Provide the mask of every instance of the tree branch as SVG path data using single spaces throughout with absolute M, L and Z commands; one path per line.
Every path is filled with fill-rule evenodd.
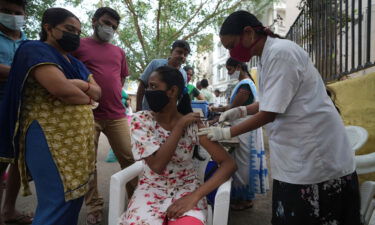
M 211 19 L 213 19 L 218 15 L 226 11 L 235 9 L 236 8 L 241 4 L 242 0 L 239 1 L 230 7 L 228 8 L 222 9 L 218 11 L 217 11 L 221 4 L 225 0 L 220 0 L 216 6 L 214 11 L 198 24 L 189 34 L 186 35 L 181 39 L 186 40 L 190 38 L 198 33 L 208 25 Z
M 132 45 L 127 39 L 123 38 L 121 38 L 121 40 L 125 46 L 125 47 L 129 49 L 134 56 L 140 55 L 139 51 L 135 50 L 132 46 Z M 142 68 L 145 68 L 146 65 L 145 65 L 144 61 L 139 59 L 140 60 L 137 60 L 141 65 Z
M 133 18 L 135 27 L 137 32 L 137 36 L 140 43 L 142 47 L 143 52 L 146 58 L 148 58 L 148 55 L 146 50 L 144 37 L 143 37 L 141 29 L 139 25 L 138 16 L 135 11 L 132 0 L 124 0 L 127 7 L 131 13 Z
M 156 27 L 157 31 L 156 38 L 156 43 L 157 47 L 156 45 L 157 50 L 156 53 L 159 54 L 160 48 L 160 22 L 161 12 L 162 4 L 162 0 L 159 0 L 159 4 L 158 6 L 156 22 L 157 26 Z
M 185 22 L 181 28 L 179 28 L 177 32 L 176 32 L 172 35 L 172 39 L 175 39 L 180 36 L 180 35 L 183 31 L 190 23 L 201 10 L 203 7 L 208 1 L 203 2 L 205 3 L 201 2 L 201 3 L 192 16 Z

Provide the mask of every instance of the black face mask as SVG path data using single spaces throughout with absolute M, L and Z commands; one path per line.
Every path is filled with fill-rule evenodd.
M 165 91 L 161 90 L 146 90 L 145 92 L 145 96 L 151 110 L 155 112 L 159 112 L 169 103 L 169 99 Z
M 80 36 L 69 32 L 60 30 L 63 34 L 62 38 L 56 40 L 57 42 L 63 50 L 67 52 L 71 52 L 77 50 L 80 45 Z

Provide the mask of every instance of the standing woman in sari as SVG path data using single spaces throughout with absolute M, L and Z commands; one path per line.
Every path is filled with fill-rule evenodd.
M 263 194 L 269 189 L 268 176 L 268 172 L 266 164 L 263 137 L 262 129 L 261 128 L 239 135 L 239 146 L 233 151 L 232 155 L 236 162 L 238 168 L 233 177 L 233 182 L 231 196 L 231 208 L 234 210 L 242 210 L 253 207 L 252 201 L 255 197 L 255 194 Z M 239 81 L 234 88 L 231 95 L 229 105 L 222 107 L 215 107 L 211 110 L 218 112 L 223 112 L 232 108 L 239 107 L 244 108 L 244 115 L 246 112 L 246 106 L 251 104 L 257 101 L 257 93 L 255 84 L 248 71 L 247 65 L 231 58 L 229 58 L 226 63 L 226 67 L 229 75 Z M 249 116 L 231 121 L 231 125 L 234 126 L 251 117 L 250 115 Z
M 81 25 L 79 19 L 69 11 L 61 8 L 50 8 L 44 12 L 42 20 L 42 29 L 40 41 L 27 41 L 22 44 L 17 51 L 12 65 L 6 90 L 5 98 L 0 108 L 0 160 L 7 161 L 13 161 L 18 158 L 24 194 L 29 193 L 27 178 L 27 168 L 34 181 L 37 194 L 38 204 L 34 218 L 33 225 L 76 225 L 83 198 L 87 190 L 87 185 L 95 166 L 94 137 L 94 123 L 92 111 L 92 104 L 99 99 L 101 91 L 84 65 L 68 53 L 78 48 L 80 42 Z

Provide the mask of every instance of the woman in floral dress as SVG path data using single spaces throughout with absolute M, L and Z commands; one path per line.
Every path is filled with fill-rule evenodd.
M 165 66 L 154 71 L 150 78 L 145 95 L 152 111 L 142 111 L 134 114 L 131 127 L 132 137 L 133 153 L 135 160 L 144 160 L 146 164 L 136 189 L 129 203 L 127 211 L 123 214 L 120 220 L 120 225 L 134 225 L 138 224 L 151 225 L 180 225 L 184 224 L 195 225 L 201 225 L 206 223 L 207 211 L 207 204 L 204 197 L 228 179 L 236 169 L 235 162 L 229 155 L 218 143 L 209 141 L 206 136 L 197 136 L 198 127 L 202 126 L 200 121 L 199 114 L 193 113 L 190 104 L 190 99 L 187 93 L 181 73 L 176 69 Z M 197 144 L 201 144 L 211 155 L 213 159 L 219 163 L 220 167 L 211 178 L 203 184 L 200 183 L 196 169 L 193 164 L 193 147 Z

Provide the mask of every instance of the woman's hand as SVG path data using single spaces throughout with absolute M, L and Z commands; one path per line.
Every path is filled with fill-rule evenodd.
M 97 101 L 100 99 L 101 95 L 101 89 L 97 84 L 92 76 L 86 81 L 78 79 L 68 79 L 68 81 L 78 88 L 91 98 L 96 101 Z
M 79 79 L 68 79 L 68 81 L 72 83 L 74 85 L 82 90 L 83 89 L 85 89 L 82 87 L 87 87 L 88 83 L 87 85 L 87 82 L 84 81 Z
M 233 108 L 229 110 L 226 111 L 220 115 L 219 122 L 230 121 L 232 121 L 246 116 L 247 114 L 247 107 L 245 106 L 241 106 L 239 107 Z
M 196 112 L 192 112 L 192 113 L 187 114 L 182 117 L 177 123 L 178 127 L 183 128 L 183 129 L 189 126 L 190 124 L 195 123 L 200 121 L 200 114 Z
M 177 200 L 167 209 L 167 217 L 171 219 L 174 219 L 180 217 L 186 212 L 192 209 L 196 206 L 200 199 L 199 196 L 196 195 L 192 193 Z

